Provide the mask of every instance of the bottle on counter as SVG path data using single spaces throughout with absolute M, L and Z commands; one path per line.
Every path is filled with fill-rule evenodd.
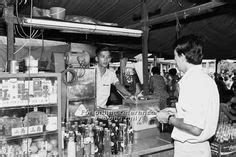
M 91 142 L 91 157 L 94 157 L 95 155 L 95 149 L 94 136 L 93 127 L 94 129 L 94 124 L 91 124 L 89 127 L 89 135 L 91 140 L 90 144 Z
M 74 131 L 69 131 L 69 137 L 67 147 L 67 151 L 68 157 L 76 157 L 76 149 L 75 140 L 75 136 L 73 132 Z
M 78 122 L 75 122 L 75 135 L 76 149 L 76 157 L 80 157 L 81 156 L 82 157 L 83 155 L 83 150 L 81 146 L 82 144 L 81 145 L 82 141 L 82 135 L 79 131 Z
M 104 134 L 104 143 L 103 141 L 104 145 L 104 157 L 110 157 L 111 155 L 111 143 L 110 145 L 111 141 L 110 136 L 110 132 L 107 127 L 106 129 L 105 127 Z
M 116 125 L 114 122 L 112 125 L 111 133 L 111 137 L 110 135 L 111 139 L 111 153 L 114 154 L 118 154 L 117 145 L 117 136 Z
M 94 138 L 93 136 L 94 142 L 94 149 L 95 157 L 97 157 L 99 153 L 98 151 L 99 139 L 99 132 L 98 127 L 96 124 L 93 128 L 93 130 Z
M 108 130 L 111 130 L 112 128 L 112 121 L 110 120 L 108 120 Z
M 84 136 L 85 134 L 84 139 L 84 157 L 90 157 L 91 155 L 91 143 L 90 130 L 88 126 L 86 126 L 85 128 L 85 132 Z
M 123 152 L 124 151 L 126 146 L 125 145 L 125 139 L 126 141 L 125 137 L 126 125 L 127 124 L 121 123 L 118 125 L 120 126 L 118 132 L 118 150 L 119 152 Z
M 64 150 L 65 146 L 64 148 L 65 142 L 64 144 L 65 140 L 65 122 L 62 122 L 62 129 L 61 127 L 62 135 L 62 143 L 61 141 L 62 145 L 62 149 Z
M 69 139 L 69 130 L 70 126 L 68 125 L 71 125 L 67 122 L 65 125 L 64 139 L 63 141 L 64 143 L 64 149 L 67 149 L 67 147 Z

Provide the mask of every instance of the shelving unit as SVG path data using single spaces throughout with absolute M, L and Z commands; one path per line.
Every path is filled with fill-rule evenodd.
M 43 131 L 45 132 L 32 134 L 17 136 L 7 136 L 3 138 L 0 138 L 0 142 L 5 141 L 17 140 L 18 139 L 28 138 L 41 136 L 42 137 L 47 135 L 51 135 L 56 134 L 59 132 L 57 131 Z
M 5 155 L 4 153 L 12 154 L 13 156 L 22 155 L 30 155 L 39 153 L 54 154 L 57 156 L 61 157 L 62 138 L 61 131 L 61 73 L 49 73 L 27 74 L 20 73 L 16 74 L 0 73 L 0 147 L 0 156 Z

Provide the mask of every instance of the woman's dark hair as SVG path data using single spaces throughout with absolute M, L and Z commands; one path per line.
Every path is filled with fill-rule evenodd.
M 187 62 L 197 65 L 202 63 L 203 54 L 202 49 L 203 51 L 203 43 L 202 39 L 198 36 L 191 34 L 192 35 L 187 35 L 180 38 L 175 42 L 174 47 L 174 48 L 178 54 L 179 55 L 185 55 Z
M 158 66 L 156 66 L 151 69 L 151 70 L 153 74 L 154 76 L 154 74 L 158 74 L 159 76 L 160 72 L 160 67 Z

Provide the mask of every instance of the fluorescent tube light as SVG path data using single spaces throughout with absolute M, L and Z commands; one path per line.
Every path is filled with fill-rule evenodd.
M 31 26 L 35 27 L 51 29 L 55 29 L 69 31 L 74 31 L 74 32 L 90 34 L 90 33 L 99 34 L 113 35 L 120 36 L 125 36 L 138 37 L 142 36 L 142 31 L 140 30 L 131 29 L 115 27 L 105 26 L 100 25 L 88 24 L 79 23 L 71 22 L 59 21 L 51 20 L 28 18 L 23 18 L 22 24 L 24 25 L 22 26 Z

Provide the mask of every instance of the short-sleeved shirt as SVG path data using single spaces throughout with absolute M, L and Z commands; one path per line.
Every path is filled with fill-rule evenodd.
M 179 87 L 180 89 L 178 103 L 176 104 L 177 114 L 177 118 L 183 118 L 183 122 L 197 127 L 203 129 L 202 133 L 198 136 L 193 135 L 175 127 L 174 128 L 172 134 L 172 138 L 181 142 L 188 142 L 192 143 L 201 142 L 205 141 L 212 137 L 215 133 L 217 126 L 219 114 L 219 107 L 220 105 L 219 100 L 219 96 L 217 87 L 213 79 L 208 76 L 207 74 L 202 71 L 201 65 L 196 65 L 188 70 L 179 82 Z
M 110 94 L 111 86 L 111 84 L 115 85 L 119 80 L 118 79 L 116 76 L 115 72 L 109 69 L 106 69 L 106 72 L 105 72 L 102 77 L 99 69 L 97 66 L 97 87 L 96 91 L 97 95 L 96 94 L 97 98 L 96 99 L 97 107 L 106 107 L 106 103 Z

